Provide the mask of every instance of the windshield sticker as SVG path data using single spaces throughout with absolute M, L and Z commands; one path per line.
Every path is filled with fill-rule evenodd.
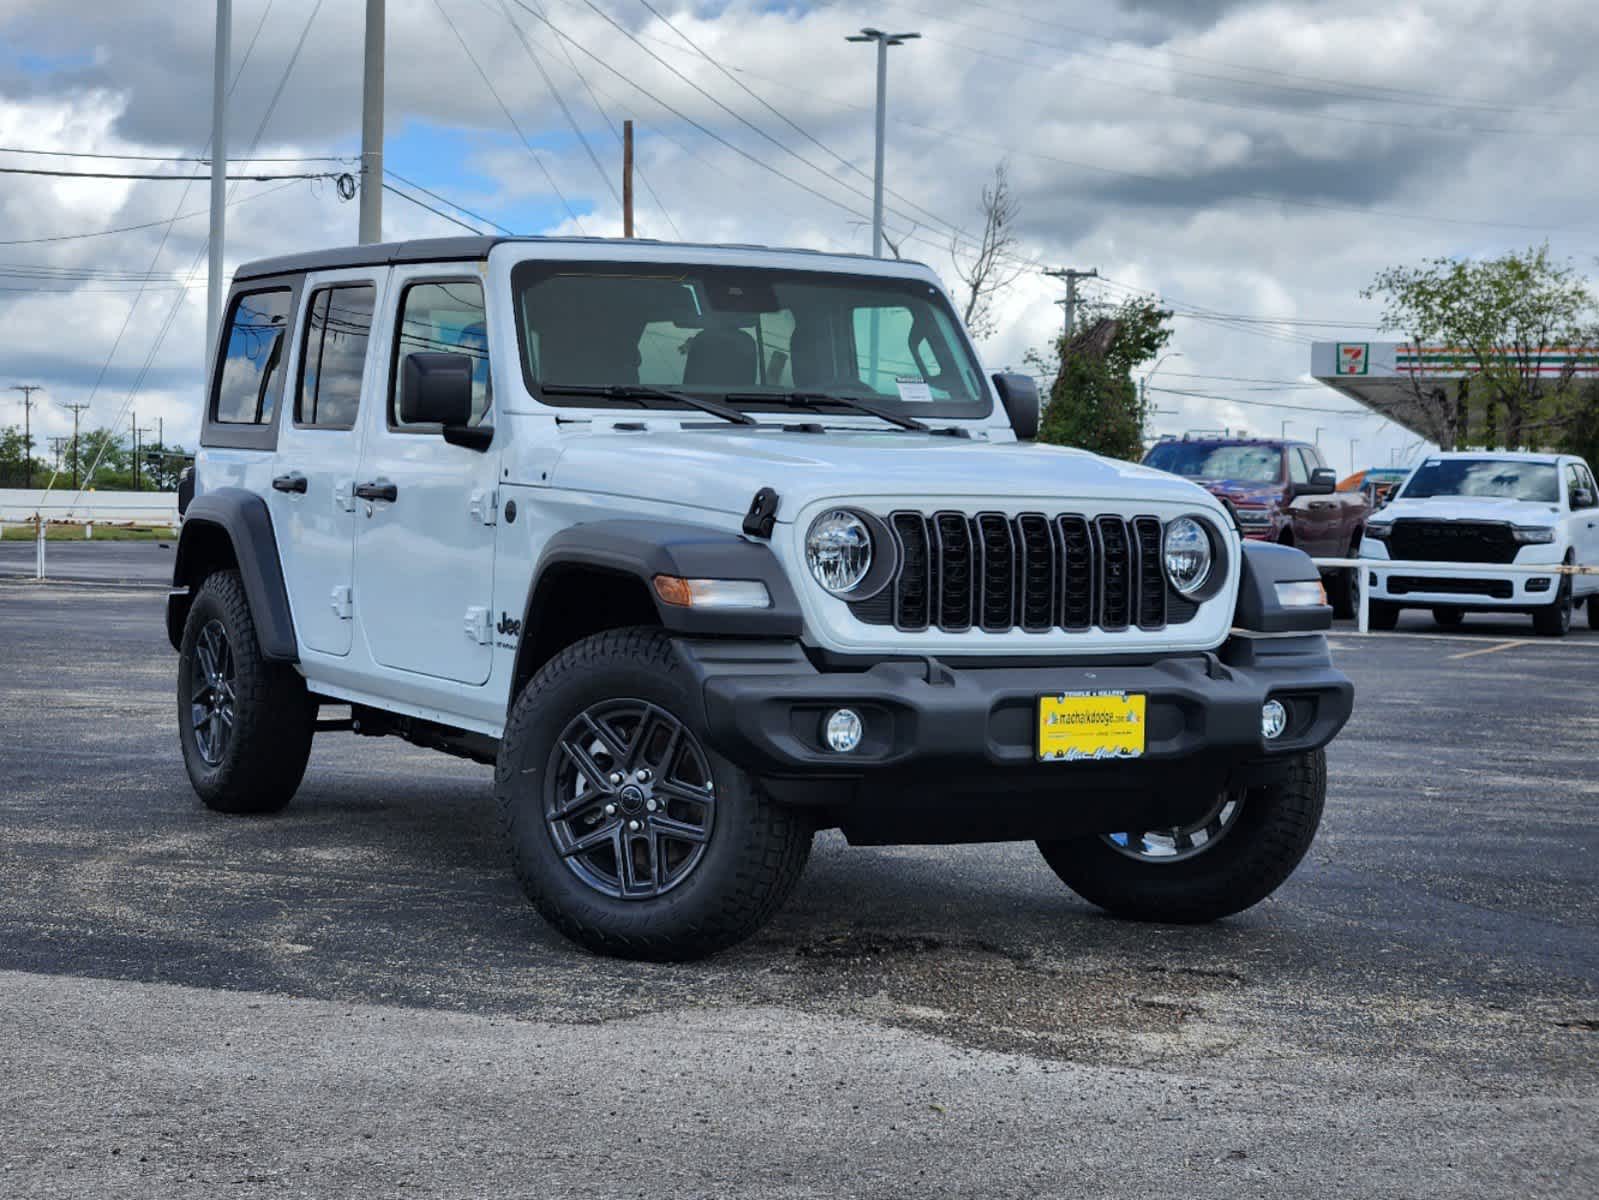
M 898 376 L 896 382 L 900 400 L 907 403 L 932 403 L 934 399 L 929 383 L 918 376 Z

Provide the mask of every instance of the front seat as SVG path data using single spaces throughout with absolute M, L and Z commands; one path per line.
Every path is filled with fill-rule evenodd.
M 713 387 L 730 388 L 755 386 L 758 381 L 758 348 L 754 338 L 740 329 L 708 327 L 693 337 L 687 345 L 683 379 L 683 387 Z

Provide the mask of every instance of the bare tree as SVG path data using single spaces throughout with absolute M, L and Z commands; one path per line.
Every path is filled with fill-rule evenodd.
M 981 206 L 984 219 L 983 231 L 975 250 L 963 244 L 959 235 L 951 235 L 951 254 L 957 275 L 966 287 L 962 319 L 974 338 L 982 340 L 994 332 L 996 325 L 992 312 L 993 299 L 1026 272 L 1027 264 L 1018 262 L 1014 226 L 1020 211 L 1020 203 L 1010 188 L 1007 163 L 1002 161 L 995 166 L 992 183 L 983 188 Z

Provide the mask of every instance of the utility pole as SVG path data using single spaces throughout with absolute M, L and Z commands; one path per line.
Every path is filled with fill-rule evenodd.
M 210 218 L 208 250 L 206 361 L 215 353 L 225 287 L 223 257 L 225 233 L 226 181 L 228 163 L 226 143 L 226 106 L 231 36 L 231 0 L 217 0 L 216 15 L 213 92 L 213 123 L 211 143 Z
M 1356 449 L 1359 439 L 1350 438 L 1350 471 L 1352 475 L 1356 469 L 1355 463 L 1356 461 Z
M 140 427 L 135 416 L 133 429 L 134 441 L 134 490 L 141 490 L 141 475 L 142 463 L 141 436 L 152 431 L 151 427 Z
M 35 403 L 32 399 L 33 393 L 43 389 L 43 385 L 12 385 L 11 390 L 22 391 L 25 420 L 24 447 L 25 474 L 26 478 L 25 487 L 31 489 L 33 480 L 32 469 L 31 410 Z
M 363 79 L 360 208 L 359 213 L 359 243 L 366 244 L 380 242 L 382 238 L 382 217 L 385 21 L 385 0 L 366 0 L 365 53 Z
M 623 237 L 630 239 L 634 237 L 634 209 L 633 186 L 634 142 L 633 123 L 631 119 L 624 119 L 623 124 L 623 172 L 622 181 Z
M 846 40 L 852 42 L 876 42 L 877 52 L 875 172 L 873 202 L 873 234 L 872 253 L 874 257 L 881 257 L 883 240 L 883 210 L 886 120 L 887 52 L 889 48 L 919 38 L 920 34 L 915 32 L 889 34 L 875 28 L 864 28 L 859 35 L 848 35 Z
M 52 435 L 49 440 L 54 459 L 54 471 L 59 474 L 62 452 L 71 440 L 64 435 L 58 436 Z
M 1044 274 L 1051 277 L 1065 279 L 1067 290 L 1066 298 L 1061 302 L 1064 307 L 1064 336 L 1066 343 L 1070 344 L 1075 328 L 1075 311 L 1078 303 L 1077 288 L 1078 280 L 1097 278 L 1099 274 L 1097 268 L 1084 271 L 1073 268 L 1066 269 L 1045 269 Z
M 88 402 L 59 402 L 60 406 L 72 412 L 73 416 L 73 430 L 71 446 L 71 456 L 73 483 L 74 491 L 78 487 L 80 463 L 79 435 L 80 415 L 90 407 Z

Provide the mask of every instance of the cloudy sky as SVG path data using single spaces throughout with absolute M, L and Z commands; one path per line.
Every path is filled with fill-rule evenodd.
M 1375 338 L 1376 307 L 1358 293 L 1379 267 L 1438 254 L 1491 254 L 1545 240 L 1592 276 L 1599 246 L 1594 210 L 1599 4 L 1551 0 L 1536 6 L 1462 0 L 1259 3 L 1222 0 L 938 0 L 870 4 L 695 0 L 388 0 L 387 153 L 392 185 L 472 226 L 532 233 L 619 234 L 619 122 L 638 125 L 641 235 L 868 250 L 874 51 L 842 39 L 864 25 L 921 32 L 922 40 L 890 52 L 889 235 L 955 285 L 950 248 L 980 228 L 979 192 L 1004 160 L 1021 203 L 1017 256 L 1033 265 L 1099 268 L 1098 298 L 1154 293 L 1177 312 L 1171 351 L 1151 383 L 1158 432 L 1226 428 L 1318 438 L 1334 465 L 1387 463 L 1415 440 L 1308 378 L 1311 340 Z M 206 183 L 0 175 L 0 379 L 45 385 L 35 435 L 71 430 L 59 402 L 90 401 L 93 424 L 164 421 L 168 437 L 191 442 L 197 426 L 205 311 Z M 47 156 L 19 150 L 185 158 L 207 152 L 214 29 L 206 0 L 0 0 L 0 167 L 188 175 L 194 162 Z M 235 0 L 230 155 L 256 154 L 251 172 L 274 176 L 351 171 L 360 140 L 361 0 Z M 329 178 L 238 182 L 228 217 L 227 262 L 356 240 L 357 210 Z M 1029 270 L 1002 299 L 999 330 L 980 347 L 991 367 L 1017 366 L 1060 325 L 1059 282 Z M 400 238 L 461 232 L 446 219 L 388 193 L 384 234 Z M 0 391 L 0 423 L 21 423 L 20 393 Z

